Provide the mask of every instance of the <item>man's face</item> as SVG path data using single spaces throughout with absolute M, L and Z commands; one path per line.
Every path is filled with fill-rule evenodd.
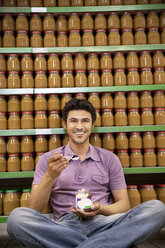
M 88 112 L 84 110 L 71 110 L 73 111 L 69 111 L 66 123 L 65 122 L 64 126 L 66 129 L 69 137 L 69 141 L 76 144 L 84 144 L 85 142 L 89 142 L 89 137 L 91 133 L 94 126 L 92 123 L 92 121 L 91 114 Z

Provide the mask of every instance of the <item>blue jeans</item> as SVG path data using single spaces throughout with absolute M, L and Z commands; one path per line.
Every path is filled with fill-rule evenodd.
M 165 206 L 161 201 L 153 200 L 141 204 L 135 208 L 128 211 L 128 212 L 121 214 L 117 214 L 109 216 L 98 215 L 87 220 L 83 220 L 74 213 L 67 214 L 63 216 L 57 221 L 46 217 L 37 211 L 29 208 L 17 208 L 12 211 L 8 218 L 8 232 L 11 238 L 17 240 L 22 245 L 27 247 L 38 248 L 44 247 L 51 248 L 71 248 L 75 247 L 80 248 L 125 248 L 130 247 L 134 244 L 137 245 L 148 239 L 162 228 L 165 224 Z

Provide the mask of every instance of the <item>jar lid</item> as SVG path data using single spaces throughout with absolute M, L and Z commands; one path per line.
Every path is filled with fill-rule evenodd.
M 45 97 L 45 94 L 41 93 L 39 93 L 34 96 L 37 97 L 39 96 L 40 97 Z
M 95 111 L 99 113 L 101 111 L 99 109 L 95 109 Z
M 57 32 L 58 35 L 63 34 L 64 35 L 65 34 L 66 36 L 67 32 L 65 31 L 61 31 Z
M 24 30 L 20 30 L 16 32 L 18 33 L 16 34 L 22 33 L 26 33 L 27 35 L 28 31 Z
M 89 70 L 89 73 L 98 73 L 100 71 L 98 70 Z
M 93 33 L 93 30 L 89 29 L 85 29 L 84 31 L 83 29 L 83 33 L 88 33 L 89 32 Z
M 46 135 L 36 135 L 36 138 L 46 138 Z
M 113 136 L 113 133 L 109 132 L 105 133 L 103 133 L 103 136 L 109 135 Z
M 99 93 L 97 92 L 90 92 L 89 95 L 99 95 Z
M 122 108 L 118 109 L 115 109 L 115 112 L 126 112 L 126 109 L 120 109 Z
M 135 108 L 131 108 L 133 109 L 128 109 L 128 112 L 135 111 L 139 112 L 139 109 Z
M 32 71 L 23 71 L 22 74 L 32 74 Z
M 141 188 L 154 188 L 154 185 L 140 185 Z
M 22 156 L 33 156 L 33 153 L 22 153 Z
M 29 115 L 30 114 L 31 116 L 33 112 L 31 111 L 24 111 L 26 112 L 22 112 L 22 115 L 28 114 Z
M 147 54 L 145 53 L 150 54 L 150 51 L 141 51 L 140 54 Z
M 18 139 L 20 137 L 16 136 L 9 136 L 8 139 Z
M 112 72 L 112 69 L 105 69 L 101 70 L 102 73 L 107 72 Z
M 44 13 L 44 16 L 54 16 L 53 13 Z
M 164 68 L 162 67 L 156 67 L 158 68 L 154 68 L 154 70 L 163 70 L 164 72 Z
M 123 55 L 125 53 L 121 51 L 119 52 L 115 52 L 114 55 Z
M 50 52 L 49 57 L 52 56 L 58 56 L 58 54 L 56 53 L 51 53 Z
M 126 132 L 120 132 L 116 134 L 117 136 L 122 135 L 126 135 Z
M 46 74 L 46 71 L 36 71 L 36 74 Z
M 45 54 L 38 53 L 40 54 L 35 54 L 35 57 L 40 57 L 38 56 L 45 57 Z
M 105 55 L 109 55 L 110 57 L 111 53 L 109 52 L 104 52 L 100 54 L 104 56 Z
M 155 132 L 151 131 L 148 131 L 144 132 L 144 134 L 153 134 Z
M 130 91 L 132 92 L 127 92 L 128 95 L 132 94 L 136 94 L 137 96 L 138 92 L 134 91 Z
M 141 152 L 141 149 L 131 149 L 131 152 Z
M 148 31 L 158 31 L 158 28 L 149 28 Z
M 126 69 L 129 71 L 138 71 L 138 68 L 128 68 L 130 69 Z
M 13 154 L 8 154 L 8 157 L 17 156 L 18 158 L 19 154 L 20 153 L 11 153 Z
M 128 54 L 137 54 L 137 52 L 135 51 L 128 51 Z
M 80 30 L 70 30 L 69 33 L 80 33 Z
M 132 188 L 137 189 L 137 185 L 127 185 L 128 190 L 130 188 L 131 189 Z
M 22 189 L 23 194 L 24 193 L 29 192 L 32 190 L 30 189 Z
M 163 53 L 163 50 L 157 50 L 152 52 L 155 54 L 158 53 Z
M 137 135 L 135 134 L 139 135 L 141 133 L 139 132 L 131 132 L 130 135 Z
M 13 189 L 11 190 L 5 190 L 5 193 L 16 193 L 18 191 Z
M 134 30 L 136 31 L 134 32 L 145 31 L 145 29 L 143 28 L 139 28 Z
M 10 30 L 5 30 L 4 33 L 8 33 L 11 34 L 9 33 L 14 34 L 14 31 Z
M 154 149 L 144 149 L 144 152 L 154 152 L 156 150 Z
M 62 73 L 72 73 L 74 71 L 70 70 L 63 70 Z
M 145 93 L 149 93 L 150 95 L 151 91 L 147 90 L 143 90 L 145 91 L 141 91 L 141 94 Z
M 46 30 L 48 31 L 44 31 L 44 34 L 49 34 L 50 33 L 55 34 L 55 31 L 51 30 Z
M 31 34 L 41 34 L 41 31 L 32 31 Z
M 17 71 L 10 71 L 7 73 L 12 74 L 19 74 L 19 72 Z
M 157 134 L 165 134 L 165 131 L 157 131 Z
M 119 71 L 124 72 L 125 72 L 125 69 L 115 69 L 115 72 L 121 72 Z
M 36 13 L 34 13 L 30 15 L 33 16 L 40 17 L 40 14 Z
M 117 94 L 121 95 L 125 95 L 125 92 L 117 91 L 119 92 L 115 92 L 115 95 L 119 95 Z
M 80 15 L 76 12 L 73 12 L 69 14 L 70 16 L 74 15 L 78 16 Z
M 22 138 L 32 138 L 32 135 L 23 135 Z
M 57 110 L 53 110 L 48 112 L 50 113 L 48 114 L 59 114 L 59 111 Z
M 2 115 L 6 116 L 6 112 L 0 112 L 0 115 Z
M 0 54 L 0 57 L 5 57 L 5 55 L 4 54 Z
M 5 157 L 6 154 L 0 154 L 0 157 Z
M 38 111 L 35 111 L 35 114 L 46 114 L 46 111 L 40 111 L 42 110 Z
M 9 112 L 9 117 L 11 115 L 15 115 L 19 116 L 20 114 L 20 112 Z
M 102 32 L 106 32 L 106 30 L 104 29 L 99 29 L 95 31 L 97 32 L 95 33 Z
M 131 32 L 133 30 L 129 28 L 127 29 L 122 29 L 122 32 Z
M 157 151 L 161 152 L 165 152 L 165 148 L 163 149 L 162 147 L 161 149 L 157 149 Z
M 6 72 L 4 71 L 0 71 L 0 74 L 4 74 L 4 76 Z
M 59 70 L 53 70 L 48 72 L 51 74 L 54 73 L 59 73 Z
M 90 12 L 87 12 L 83 13 L 83 15 L 91 15 L 91 13 Z
M 25 97 L 32 97 L 32 94 L 24 94 L 23 93 L 22 98 Z
M 74 72 L 79 73 L 85 73 L 87 71 L 83 70 L 77 70 Z
M 22 54 L 22 57 L 32 57 L 32 54 L 30 54 L 24 53 L 26 54 Z
M 157 187 L 165 187 L 165 184 L 156 184 Z
M 153 110 L 158 111 L 164 111 L 165 109 L 165 108 L 156 108 Z
M 50 137 L 59 137 L 61 135 L 59 134 L 51 134 Z
M 102 109 L 102 112 L 112 112 L 112 109 Z
M 89 53 L 88 56 L 97 56 L 97 53 Z
M 117 152 L 128 152 L 128 149 L 120 149 L 122 150 L 117 150 Z
M 109 29 L 109 32 L 119 32 L 119 29 L 115 28 L 111 29 Z
M 151 71 L 151 68 L 141 68 L 141 71 Z
M 142 111 L 152 111 L 152 108 L 142 108 Z
M 76 56 L 84 56 L 84 53 L 78 53 L 76 54 L 74 55 Z
M 44 154 L 44 152 L 40 152 L 36 153 L 36 155 L 40 156 Z
M 70 53 L 63 53 L 62 56 L 72 56 L 72 54 Z

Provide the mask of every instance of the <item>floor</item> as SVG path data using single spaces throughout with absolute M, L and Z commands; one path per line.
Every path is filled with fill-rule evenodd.
M 165 248 L 165 228 L 163 228 L 158 234 L 153 237 L 153 239 L 138 246 L 138 248 Z M 6 223 L 4 224 L 0 224 L 0 248 L 15 248 L 20 247 L 16 241 L 10 239 L 7 233 L 6 228 Z

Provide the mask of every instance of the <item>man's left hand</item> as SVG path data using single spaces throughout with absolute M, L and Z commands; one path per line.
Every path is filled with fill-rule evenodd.
M 90 211 L 88 211 L 90 210 L 86 211 L 79 209 L 77 209 L 74 207 L 73 206 L 70 208 L 71 212 L 75 213 L 76 214 L 85 219 L 91 218 L 92 217 L 98 214 L 100 209 L 100 204 L 97 202 L 95 202 L 91 207 Z

